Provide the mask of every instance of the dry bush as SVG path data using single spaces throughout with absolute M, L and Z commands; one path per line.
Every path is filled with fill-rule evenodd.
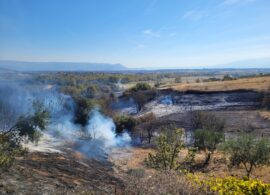
M 126 186 L 125 194 L 133 194 L 154 195 L 168 194 L 191 195 L 196 195 L 200 194 L 201 195 L 205 194 L 202 189 L 201 189 L 188 180 L 184 174 L 174 171 L 165 171 L 161 172 L 158 172 L 151 176 L 140 178 L 142 177 L 139 177 L 129 176 Z

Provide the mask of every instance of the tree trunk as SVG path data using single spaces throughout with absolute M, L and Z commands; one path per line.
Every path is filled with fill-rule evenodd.
M 203 165 L 206 166 L 208 165 L 211 158 L 211 152 L 208 152 Z

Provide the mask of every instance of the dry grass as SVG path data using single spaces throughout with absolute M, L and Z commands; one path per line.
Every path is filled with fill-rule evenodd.
M 259 113 L 261 117 L 265 119 L 270 121 L 270 111 L 260 111 Z
M 235 176 L 240 178 L 245 175 L 245 171 L 244 167 L 239 167 L 229 168 L 228 165 L 228 160 L 222 153 L 218 152 L 216 152 L 211 160 L 209 165 L 205 168 L 201 170 L 197 170 L 196 173 L 202 174 L 203 176 L 208 177 L 215 176 L 213 177 L 218 177 Z M 154 152 L 154 150 L 145 149 L 141 148 L 133 148 L 133 153 L 132 158 L 130 158 L 126 164 L 128 169 L 144 169 L 146 174 L 148 177 L 152 177 L 157 173 L 155 170 L 147 168 L 143 162 L 144 162 L 145 158 L 147 158 L 149 152 Z M 270 182 L 270 166 L 265 166 L 261 167 L 256 167 L 252 173 L 252 177 L 255 178 L 262 180 L 265 182 Z M 198 153 L 195 159 L 196 163 L 200 163 L 203 162 L 205 157 L 203 153 Z M 187 155 L 187 150 L 182 150 L 179 154 L 179 158 L 183 160 L 186 155 Z
M 202 91 L 220 91 L 239 90 L 244 89 L 248 90 L 263 91 L 269 88 L 270 84 L 270 77 L 258 77 L 254 78 L 250 78 L 240 79 L 229 81 L 218 81 L 212 82 L 196 83 L 192 83 L 188 84 L 184 83 L 176 84 L 171 86 L 172 89 L 179 91 L 195 90 Z

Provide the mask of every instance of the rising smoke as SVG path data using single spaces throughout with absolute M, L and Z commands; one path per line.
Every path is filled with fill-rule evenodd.
M 29 144 L 28 147 L 34 147 L 38 148 L 42 144 L 46 145 L 50 144 L 52 149 L 47 151 L 63 151 L 68 148 L 79 151 L 89 158 L 105 159 L 108 153 L 115 147 L 121 147 L 128 146 L 131 140 L 130 136 L 125 132 L 121 136 L 117 136 L 115 132 L 115 125 L 112 119 L 101 114 L 98 109 L 94 109 L 90 114 L 90 118 L 86 127 L 83 127 L 73 122 L 74 118 L 74 113 L 75 103 L 71 97 L 58 92 L 57 88 L 51 87 L 30 87 L 26 85 L 22 85 L 17 83 L 2 83 L 0 86 L 0 117 L 9 116 L 0 121 L 1 125 L 0 127 L 11 125 L 15 123 L 19 116 L 28 114 L 32 112 L 32 101 L 40 101 L 50 113 L 51 118 L 43 137 L 46 138 L 46 142 L 42 143 L 42 138 L 38 145 Z

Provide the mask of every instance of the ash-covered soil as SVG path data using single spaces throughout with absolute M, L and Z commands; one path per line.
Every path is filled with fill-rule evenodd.
M 225 131 L 226 135 L 233 136 L 233 134 L 238 133 L 243 129 L 254 132 L 257 136 L 264 137 L 270 137 L 270 121 L 262 117 L 259 110 L 209 110 L 205 112 L 211 113 L 225 122 Z M 192 112 L 186 112 L 184 113 L 176 113 L 164 116 L 158 118 L 154 121 L 149 124 L 155 127 L 153 128 L 158 130 L 169 125 L 172 125 L 186 129 L 188 131 L 192 131 L 191 122 Z M 144 130 L 149 123 L 141 124 L 137 127 Z
M 29 153 L 22 157 L 18 158 L 15 164 L 8 170 L 1 173 L 0 180 L 0 194 L 29 194 L 33 195 L 48 194 L 122 194 L 123 188 L 123 182 L 115 177 L 113 174 L 112 163 L 84 159 L 80 154 L 68 154 L 35 152 L 33 153 Z

